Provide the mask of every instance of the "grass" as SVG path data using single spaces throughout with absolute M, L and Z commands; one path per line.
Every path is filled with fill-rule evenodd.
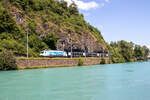
M 78 65 L 69 64 L 71 65 L 68 64 L 66 65 L 52 65 L 38 66 L 18 66 L 17 70 L 18 68 L 18 70 L 31 69 L 36 69 L 49 68 L 54 68 L 67 67 L 76 66 Z
M 55 59 L 68 59 L 66 60 L 71 59 L 103 59 L 100 57 L 83 57 L 69 58 L 64 58 L 58 57 L 54 58 L 46 57 L 28 57 L 30 58 L 22 57 L 16 57 L 17 60 L 42 60 Z M 109 59 L 107 56 L 105 59 Z
M 78 64 L 67 64 L 65 65 L 51 65 L 37 66 L 19 66 L 18 65 L 17 70 L 32 69 L 36 69 L 49 68 L 56 68 L 69 67 L 78 67 Z M 84 64 L 81 66 L 87 66 L 94 65 L 98 65 L 98 63 L 94 63 L 92 64 Z

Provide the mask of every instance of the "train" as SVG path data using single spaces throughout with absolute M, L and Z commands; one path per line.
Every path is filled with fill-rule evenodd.
M 41 52 L 40 55 L 42 57 L 107 57 L 111 56 L 107 53 L 96 53 L 90 52 L 92 53 L 78 52 L 68 52 L 56 50 L 45 50 Z

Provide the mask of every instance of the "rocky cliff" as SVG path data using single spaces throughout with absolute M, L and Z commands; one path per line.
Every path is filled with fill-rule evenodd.
M 0 22 L 4 22 L 0 24 L 0 42 L 4 44 L 0 46 L 0 50 L 7 49 L 11 49 L 16 54 L 20 55 L 24 55 L 25 53 L 26 33 L 28 30 L 29 34 L 29 38 L 30 56 L 34 56 L 38 55 L 41 50 L 48 49 L 57 49 L 61 50 L 70 51 L 71 44 L 74 51 L 98 52 L 106 51 L 107 53 L 108 51 L 105 41 L 101 35 L 100 31 L 92 26 L 84 20 L 84 15 L 80 14 L 75 4 L 74 3 L 68 7 L 66 2 L 62 1 L 52 0 L 1 0 L 0 3 L 1 7 L 0 8 L 0 16 L 1 14 Z M 13 41 L 14 43 L 10 43 L 8 42 Z M 3 36 L 5 36 L 6 34 L 7 38 Z M 22 49 L 21 51 L 19 50 Z

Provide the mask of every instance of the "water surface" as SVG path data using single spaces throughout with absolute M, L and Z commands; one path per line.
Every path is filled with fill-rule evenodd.
M 21 71 L 6 71 L 0 72 L 0 100 L 150 100 L 150 62 L 143 62 L 141 63 L 140 62 L 136 63 L 114 64 L 108 65 L 100 65 L 84 67 L 75 67 L 44 69 L 27 70 Z

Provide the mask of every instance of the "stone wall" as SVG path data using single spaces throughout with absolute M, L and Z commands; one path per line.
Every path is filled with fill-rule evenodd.
M 51 67 L 49 68 L 54 67 L 62 67 L 73 66 L 77 66 L 78 64 L 79 59 L 65 59 L 61 58 L 63 59 L 23 59 L 17 60 L 17 64 L 19 69 L 28 69 L 32 68 L 30 69 L 35 68 L 46 68 Z M 87 59 L 82 59 L 84 63 L 84 65 L 93 65 L 100 64 L 101 59 L 97 58 L 98 59 L 94 58 L 95 59 L 91 58 L 91 59 L 89 58 Z M 106 59 L 106 62 L 109 63 L 109 59 Z

